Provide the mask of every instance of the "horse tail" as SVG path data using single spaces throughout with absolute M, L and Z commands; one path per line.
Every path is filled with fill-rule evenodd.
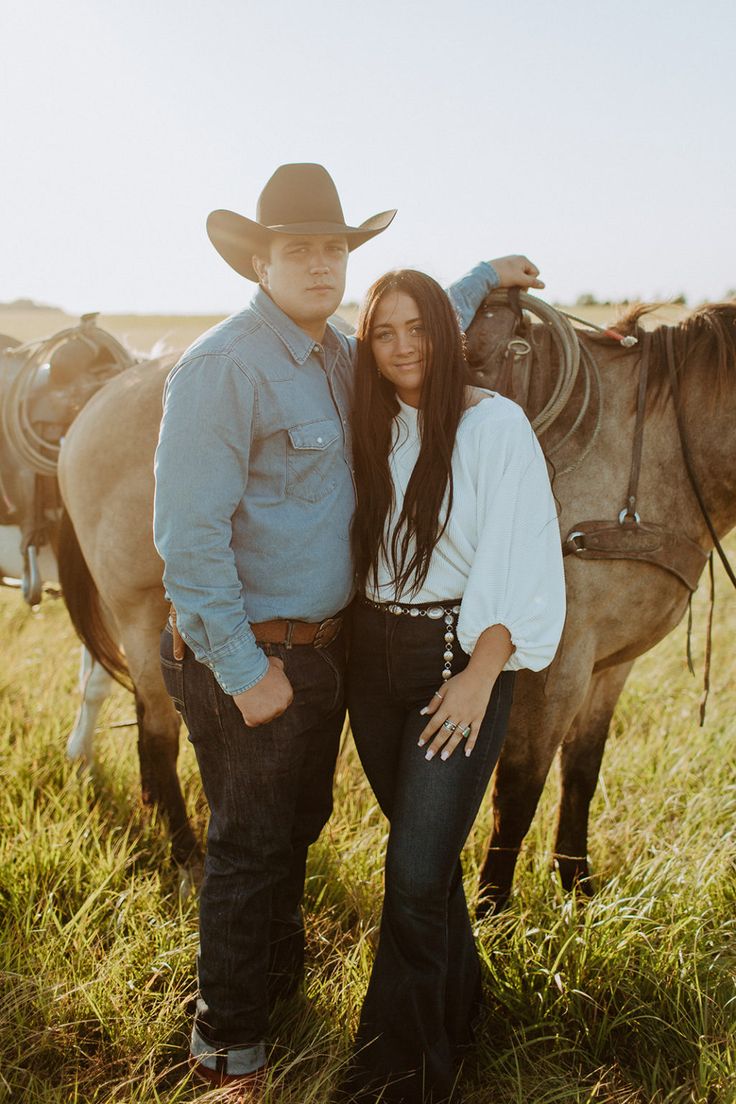
M 120 684 L 132 690 L 132 684 L 126 660 L 118 645 L 111 635 L 105 620 L 98 590 L 85 559 L 72 523 L 67 511 L 63 509 L 58 534 L 57 559 L 59 570 L 59 580 L 63 595 L 74 629 L 93 658 Z

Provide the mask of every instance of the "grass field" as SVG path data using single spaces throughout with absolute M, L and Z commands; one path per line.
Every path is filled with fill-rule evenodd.
M 515 895 L 507 915 L 477 927 L 485 965 L 486 1009 L 478 1045 L 465 1070 L 466 1104 L 736 1104 L 736 693 L 732 659 L 736 643 L 736 600 L 722 584 L 716 620 L 713 689 L 705 728 L 696 726 L 701 685 L 687 674 L 683 628 L 639 662 L 619 706 L 594 806 L 591 849 L 599 890 L 590 904 L 564 894 L 548 865 L 557 781 L 552 777 L 519 864 Z M 169 862 L 165 833 L 139 802 L 132 699 L 119 688 L 101 715 L 99 767 L 93 775 L 80 773 L 64 759 L 64 744 L 76 711 L 77 646 L 61 602 L 49 600 L 33 615 L 12 591 L 0 594 L 0 941 L 0 1100 L 63 1104 L 161 1101 L 176 1104 L 202 1098 L 184 1076 L 197 940 L 196 901 L 179 901 L 180 874 Z M 336 813 L 311 857 L 306 899 L 309 949 L 308 1000 L 279 1012 L 268 1099 L 276 1104 L 324 1104 L 347 1056 L 368 974 L 380 911 L 382 858 L 386 832 L 347 738 L 336 781 Z M 99 323 L 143 353 L 162 340 L 171 348 L 184 347 L 217 318 L 102 315 Z M 59 311 L 0 312 L 0 330 L 24 340 L 51 335 L 76 322 Z M 202 836 L 207 822 L 193 755 L 184 739 L 180 767 L 190 812 Z M 472 894 L 489 829 L 489 808 L 484 810 L 466 851 L 467 885 Z M 616 308 L 575 309 L 596 322 L 612 322 Z M 697 595 L 696 640 L 702 648 L 705 596 Z M 684 312 L 672 306 L 661 317 L 670 319 Z
M 563 893 L 548 866 L 556 782 L 552 777 L 520 861 L 515 895 L 507 915 L 478 925 L 484 963 L 486 1008 L 477 1048 L 465 1067 L 466 1104 L 645 1104 L 727 1104 L 736 1100 L 736 720 L 736 687 L 732 675 L 736 628 L 736 600 L 722 588 L 716 616 L 713 689 L 705 728 L 696 726 L 700 684 L 686 673 L 683 628 L 638 663 L 618 710 L 594 806 L 591 848 L 599 890 L 589 904 Z M 179 875 L 169 862 L 164 833 L 139 804 L 134 729 L 132 700 L 119 688 L 101 715 L 100 766 L 94 777 L 79 773 L 64 759 L 64 743 L 76 709 L 76 646 L 62 603 L 50 599 L 33 615 L 8 591 L 0 593 L 0 777 L 0 1100 L 63 1104 L 101 1102 L 186 1102 L 200 1097 L 184 1075 L 197 939 L 196 902 L 178 900 Z M 385 823 L 377 813 L 348 738 L 337 776 L 335 815 L 311 856 L 306 897 L 309 959 L 307 1002 L 279 1013 L 268 1100 L 288 1104 L 325 1104 L 347 1052 L 367 979 L 379 913 Z M 180 765 L 189 807 L 201 832 L 207 819 L 190 746 L 183 741 Z M 489 809 L 485 809 L 466 851 L 467 888 L 472 892 L 488 831 Z M 696 642 L 701 649 L 706 600 L 697 595 Z

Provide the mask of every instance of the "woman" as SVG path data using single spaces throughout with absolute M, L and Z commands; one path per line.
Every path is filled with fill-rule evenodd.
M 517 668 L 543 669 L 553 658 L 564 622 L 564 583 L 556 512 L 542 452 L 522 409 L 499 395 L 470 386 L 459 327 L 449 300 L 436 282 L 418 271 L 402 270 L 382 276 L 369 292 L 357 330 L 360 342 L 353 427 L 358 508 L 352 535 L 359 583 L 349 675 L 348 703 L 354 737 L 367 777 L 390 824 L 380 941 L 361 1018 L 348 1088 L 356 1100 L 438 1104 L 452 1098 L 458 1048 L 469 1041 L 480 998 L 480 969 L 463 891 L 460 855 L 503 744 Z

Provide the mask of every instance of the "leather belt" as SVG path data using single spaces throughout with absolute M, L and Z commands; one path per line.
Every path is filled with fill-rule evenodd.
M 251 628 L 258 643 L 277 644 L 284 645 L 288 648 L 295 645 L 311 645 L 318 648 L 325 647 L 331 643 L 339 633 L 342 623 L 342 615 L 337 615 L 317 623 L 291 620 L 274 620 L 258 623 L 251 623 Z
M 340 630 L 343 618 L 342 613 L 317 623 L 287 620 L 275 620 L 259 623 L 251 623 L 251 628 L 258 643 L 277 644 L 284 645 L 288 648 L 294 645 L 310 645 L 319 648 L 328 646 L 336 637 Z M 170 622 L 173 638 L 173 652 L 175 660 L 180 661 L 184 659 L 186 645 L 177 628 L 175 607 L 171 604 L 170 609 Z

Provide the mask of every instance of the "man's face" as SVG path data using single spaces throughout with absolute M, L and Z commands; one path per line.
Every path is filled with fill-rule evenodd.
M 253 262 L 261 285 L 276 303 L 295 323 L 308 331 L 324 323 L 335 311 L 342 300 L 345 284 L 348 251 L 346 237 L 331 235 L 303 236 L 279 235 L 272 239 L 270 254 L 267 258 L 254 257 Z

